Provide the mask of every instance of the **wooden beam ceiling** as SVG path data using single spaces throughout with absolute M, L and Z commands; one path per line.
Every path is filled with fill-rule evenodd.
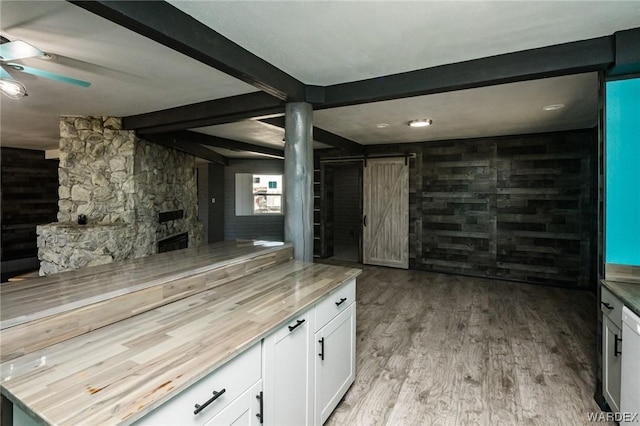
M 123 128 L 136 131 L 141 134 L 163 133 L 239 121 L 245 119 L 275 114 L 284 112 L 284 102 L 263 92 L 255 92 L 246 94 L 197 103 L 123 118 Z
M 356 153 L 364 153 L 364 146 L 354 141 L 314 126 L 313 129 L 313 139 L 316 141 L 336 148 L 345 150 Z M 262 119 L 259 121 L 284 129 L 285 127 L 285 117 L 282 116 L 277 117 Z
M 284 150 L 270 147 L 252 144 L 196 132 L 185 130 L 163 134 L 162 136 L 166 138 L 172 138 L 181 141 L 214 147 L 222 148 L 237 151 L 244 151 L 266 155 L 279 158 L 284 158 Z
M 227 158 L 199 144 L 189 140 L 180 138 L 169 134 L 154 134 L 143 137 L 144 140 L 181 151 L 212 162 L 226 166 L 229 163 Z
M 280 69 L 250 52 L 167 2 L 161 1 L 85 1 L 69 0 L 71 3 L 186 55 L 247 83 L 281 100 L 294 101 L 301 101 L 305 99 L 305 85 Z
M 324 102 L 316 108 L 321 109 L 395 99 L 522 81 L 601 70 L 607 70 L 614 62 L 614 40 L 611 35 L 594 39 L 551 46 L 428 68 L 381 77 L 334 85 L 325 87 Z
M 637 56 L 639 28 L 618 32 L 614 35 L 494 56 L 324 87 L 304 84 L 166 2 L 75 1 L 70 2 L 250 84 L 267 93 L 254 93 L 205 102 L 124 118 L 123 127 L 145 134 L 176 131 L 262 117 L 284 112 L 284 101 L 306 101 L 314 104 L 315 110 L 423 95 L 594 71 L 606 71 L 618 64 L 617 70 L 640 69 Z M 358 150 L 359 144 L 321 129 L 314 129 L 314 138 L 320 142 L 345 149 Z

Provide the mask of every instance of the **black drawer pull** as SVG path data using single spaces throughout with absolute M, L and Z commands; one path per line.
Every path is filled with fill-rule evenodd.
M 322 337 L 318 342 L 320 343 L 321 347 L 321 352 L 317 355 L 319 355 L 322 361 L 324 361 L 324 337 Z
M 301 320 L 297 320 L 295 325 L 291 326 L 288 326 L 288 328 L 290 332 L 294 330 L 306 321 L 307 320 L 303 319 Z
M 263 424 L 263 392 L 261 391 L 257 396 L 256 394 L 256 399 L 258 399 L 259 403 L 259 413 L 256 414 L 256 417 L 260 420 L 260 424 Z
M 607 309 L 612 310 L 615 308 L 608 303 L 606 302 L 601 302 L 601 304 L 605 306 Z
M 213 397 L 207 401 L 203 404 L 202 405 L 196 404 L 195 405 L 194 415 L 196 415 L 206 408 L 206 407 L 212 403 L 219 397 L 227 391 L 223 388 L 221 391 L 217 392 L 218 391 L 213 391 Z
M 619 338 L 617 334 L 614 334 L 614 356 L 616 357 L 621 354 L 621 350 L 619 348 L 618 344 L 622 342 L 622 338 Z
M 347 300 L 347 298 L 341 298 L 339 302 L 335 302 L 336 306 L 339 306 Z

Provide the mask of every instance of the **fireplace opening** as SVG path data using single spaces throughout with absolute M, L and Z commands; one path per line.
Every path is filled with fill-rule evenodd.
M 158 253 L 168 252 L 171 251 L 183 249 L 188 247 L 188 233 L 184 232 L 158 241 Z

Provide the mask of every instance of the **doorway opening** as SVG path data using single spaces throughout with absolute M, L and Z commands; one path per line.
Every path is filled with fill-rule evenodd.
M 357 160 L 323 164 L 325 180 L 331 182 L 331 185 L 325 185 L 325 194 L 326 206 L 325 225 L 333 232 L 327 232 L 324 237 L 328 239 L 326 246 L 332 248 L 332 259 L 354 262 L 362 262 L 362 180 L 363 166 L 361 160 Z

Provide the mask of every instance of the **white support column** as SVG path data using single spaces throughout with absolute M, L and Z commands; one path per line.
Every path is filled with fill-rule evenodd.
M 294 244 L 294 259 L 308 261 L 313 261 L 313 150 L 312 121 L 313 109 L 309 103 L 301 102 L 291 102 L 286 104 L 285 129 L 285 165 L 284 169 L 285 181 L 285 228 L 284 232 L 285 240 Z

